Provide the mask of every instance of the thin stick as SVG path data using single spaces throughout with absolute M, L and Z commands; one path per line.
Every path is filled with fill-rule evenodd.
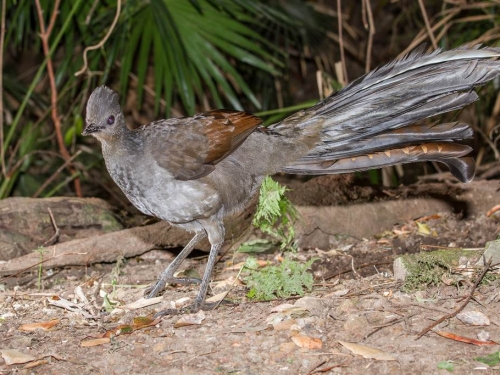
M 375 327 L 375 329 L 369 333 L 365 335 L 363 339 L 365 340 L 372 335 L 381 330 L 384 328 L 397 324 L 410 318 L 417 314 L 411 314 L 411 315 L 400 317 L 402 318 L 397 318 L 392 320 L 387 323 L 377 327 Z
M 351 269 L 354 275 L 359 279 L 361 279 L 362 278 L 360 274 L 356 271 L 354 263 L 354 257 L 352 255 L 348 255 L 351 257 Z
M 99 1 L 100 0 L 94 0 L 94 1 L 85 20 L 85 24 L 88 25 L 89 25 L 90 21 L 95 10 Z
M 62 131 L 62 127 L 57 108 L 57 89 L 52 58 L 50 57 L 49 38 L 56 21 L 59 10 L 60 0 L 56 0 L 47 29 L 45 29 L 45 25 L 42 8 L 40 4 L 40 0 L 36 0 L 36 4 L 40 26 L 40 35 L 45 56 L 47 57 L 47 71 L 51 88 L 51 113 L 54 124 L 58 146 L 61 154 L 65 160 L 70 160 L 71 158 L 69 153 L 65 146 Z M 75 178 L 74 181 L 75 192 L 78 197 L 82 197 L 81 187 L 79 178 Z M 70 164 L 68 164 L 68 169 L 72 175 L 76 172 L 75 168 Z
M 4 49 L 5 29 L 6 0 L 2 0 L 2 12 L 0 30 L 0 156 L 1 170 L 4 178 L 7 178 L 6 172 L 5 161 L 4 138 L 3 125 L 3 53 Z
M 58 241 L 60 233 L 60 230 L 58 226 L 57 225 L 50 207 L 49 206 L 48 211 L 49 215 L 51 220 L 51 222 L 55 231 L 54 235 L 48 240 L 42 244 L 42 247 L 50 246 L 54 244 Z
M 423 0 L 418 0 L 419 4 L 422 14 L 427 32 L 430 39 L 432 43 L 434 49 L 438 49 L 438 45 L 433 33 L 427 14 Z
M 375 32 L 375 25 L 373 17 L 373 15 L 371 7 L 370 0 L 365 0 L 366 6 L 366 10 L 368 17 L 369 33 L 367 49 L 366 54 L 365 73 L 368 73 L 370 71 L 371 61 L 371 57 L 373 45 L 373 40 Z
M 464 302 L 460 305 L 458 309 L 449 314 L 445 315 L 427 327 L 419 333 L 415 340 L 419 339 L 428 332 L 441 323 L 446 320 L 454 317 L 466 307 L 472 298 L 474 293 L 476 289 L 483 279 L 486 274 L 489 270 L 491 266 L 492 260 L 490 259 L 485 265 L 481 273 L 472 287 L 467 297 Z
M 337 0 L 338 23 L 339 35 L 339 43 L 340 51 L 342 66 L 343 81 L 347 86 L 348 81 L 346 65 L 344 49 L 343 34 L 342 15 L 341 4 L 341 0 Z
M 105 43 L 110 36 L 114 29 L 118 21 L 121 11 L 121 0 L 117 0 L 117 8 L 115 16 L 113 21 L 108 31 L 104 37 L 98 44 L 91 46 L 85 48 L 83 54 L 84 65 L 83 66 L 79 71 L 73 75 L 78 76 L 85 72 L 88 68 L 88 64 L 87 55 L 88 51 L 95 50 L 101 48 Z
M 497 205 L 495 206 L 489 210 L 488 211 L 486 215 L 488 216 L 486 217 L 490 217 L 491 216 L 496 212 L 500 211 L 500 205 Z

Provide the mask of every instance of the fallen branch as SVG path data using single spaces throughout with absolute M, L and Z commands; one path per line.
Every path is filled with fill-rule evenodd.
M 464 302 L 460 305 L 458 309 L 449 314 L 445 315 L 431 324 L 419 333 L 415 340 L 419 339 L 428 332 L 441 323 L 446 320 L 453 318 L 465 308 L 473 297 L 475 291 L 483 279 L 486 274 L 489 270 L 491 266 L 492 261 L 490 259 L 485 265 L 481 273 L 472 287 L 467 297 Z
M 48 247 L 48 257 L 40 262 L 38 253 L 30 253 L 14 259 L 0 265 L 0 274 L 16 274 L 26 271 L 43 263 L 45 268 L 72 266 L 76 265 L 81 266 L 103 262 L 114 262 L 119 257 L 132 257 L 140 255 L 156 247 L 159 241 L 157 234 L 171 236 L 172 228 L 166 223 L 162 222 L 148 226 L 133 228 L 86 238 L 74 240 Z M 172 243 L 177 247 L 179 238 L 177 237 Z M 161 245 L 168 246 L 166 241 Z M 187 236 L 191 236 L 186 232 Z
M 73 240 L 47 247 L 47 252 L 41 262 L 39 253 L 30 253 L 0 264 L 0 275 L 12 275 L 8 277 L 16 277 L 21 273 L 34 268 L 43 263 L 44 268 L 48 268 L 72 266 L 84 266 L 95 263 L 114 262 L 120 257 L 128 258 L 138 256 L 150 250 L 157 248 L 177 248 L 185 246 L 192 237 L 192 233 L 170 225 L 166 222 L 161 222 L 151 225 L 122 230 L 95 236 Z M 242 213 L 231 217 L 226 222 L 226 241 L 221 253 L 228 248 L 239 244 L 245 239 L 240 236 L 251 224 L 253 209 L 252 205 Z M 197 245 L 197 249 L 209 251 L 210 247 L 209 240 L 205 239 Z

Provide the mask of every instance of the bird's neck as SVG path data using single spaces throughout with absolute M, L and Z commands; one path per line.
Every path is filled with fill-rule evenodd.
M 144 146 L 143 148 L 144 143 L 143 139 L 139 133 L 124 128 L 121 132 L 110 135 L 102 136 L 99 139 L 102 145 L 103 156 L 106 158 L 120 158 L 135 157 L 143 152 Z

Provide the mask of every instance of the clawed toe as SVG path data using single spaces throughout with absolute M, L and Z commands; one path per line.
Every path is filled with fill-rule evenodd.
M 196 306 L 195 304 L 181 308 L 177 309 L 173 308 L 169 309 L 165 309 L 158 312 L 154 315 L 154 319 L 165 316 L 180 315 L 188 314 L 192 314 L 196 313 L 201 310 L 201 308 Z
M 146 288 L 144 294 L 147 298 L 151 298 L 155 297 L 164 289 L 167 284 L 178 284 L 183 285 L 200 284 L 202 279 L 194 278 L 176 278 L 172 277 L 164 281 L 162 279 L 158 280 L 155 284 L 150 286 Z

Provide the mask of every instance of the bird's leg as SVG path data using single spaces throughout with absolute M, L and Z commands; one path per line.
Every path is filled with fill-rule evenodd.
M 152 298 L 158 295 L 160 291 L 164 289 L 167 283 L 176 283 L 185 285 L 197 283 L 200 283 L 200 280 L 196 278 L 175 278 L 174 274 L 184 260 L 191 252 L 197 243 L 205 237 L 206 237 L 206 231 L 201 231 L 196 233 L 194 237 L 190 241 L 178 255 L 170 264 L 161 274 L 158 280 L 155 285 L 147 289 L 145 293 L 148 293 L 147 298 Z
M 185 312 L 194 313 L 199 311 L 200 309 L 207 310 L 216 306 L 207 306 L 205 300 L 212 272 L 216 262 L 218 253 L 224 242 L 224 235 L 225 231 L 223 225 L 220 221 L 215 223 L 207 220 L 202 223 L 202 224 L 206 230 L 211 247 L 205 271 L 201 282 L 200 289 L 193 304 L 185 308 L 179 310 L 177 309 L 168 309 L 160 311 L 155 314 L 155 318 L 166 315 L 174 315 Z

